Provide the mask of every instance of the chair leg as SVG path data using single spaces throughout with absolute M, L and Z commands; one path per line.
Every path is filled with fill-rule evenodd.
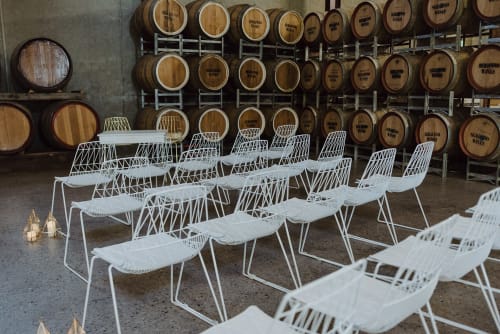
M 420 308 L 418 311 L 419 317 L 423 327 L 426 334 L 431 334 L 431 332 L 430 332 L 426 321 L 422 311 Z
M 89 281 L 82 274 L 78 272 L 72 267 L 68 264 L 69 246 L 71 219 L 73 207 L 70 210 L 67 233 L 66 234 L 66 238 L 64 255 L 63 260 L 64 266 L 73 273 L 79 278 L 85 282 Z M 87 266 L 87 270 L 89 270 L 88 256 L 85 242 L 84 241 L 85 254 Z
M 225 304 L 222 287 L 217 264 L 214 247 L 213 244 L 213 240 L 209 238 L 210 252 L 211 250 L 212 260 L 216 277 L 217 287 L 219 291 L 219 296 L 221 304 L 223 315 L 223 321 L 229 320 L 228 319 L 227 311 L 225 305 Z
M 426 305 L 428 312 L 429 316 L 431 321 L 431 323 L 434 333 L 439 333 L 437 326 L 436 320 L 429 301 Z
M 91 260 L 90 267 L 86 291 L 82 320 L 82 328 L 85 328 L 86 317 L 87 313 L 89 298 L 90 294 L 90 290 L 92 282 L 92 276 L 93 272 L 94 262 L 96 258 L 94 255 Z
M 113 275 L 112 273 L 113 265 L 108 266 L 108 270 L 109 282 L 112 296 L 113 306 L 115 317 L 116 325 L 118 334 L 121 334 L 121 329 L 118 311 L 115 288 L 114 287 Z
M 339 218 L 337 216 L 337 212 L 334 216 L 334 218 L 336 222 L 339 229 L 339 231 L 344 242 L 346 249 L 346 250 L 351 261 L 351 263 L 354 263 L 355 261 L 351 244 L 350 245 L 350 240 L 348 236 L 347 230 L 345 222 L 343 215 L 339 213 L 340 218 L 340 222 L 339 223 Z
M 413 188 L 420 210 L 423 216 L 426 227 L 427 228 L 431 227 L 430 226 L 424 210 L 419 196 L 416 188 Z
M 479 266 L 484 279 L 484 283 L 477 269 L 478 268 L 474 268 L 474 273 L 477 280 L 479 284 L 489 310 L 492 316 L 498 331 L 500 332 L 500 317 L 497 304 L 496 303 L 494 295 L 492 291 L 488 276 L 483 263 Z
M 50 212 L 54 213 L 54 209 L 55 195 L 57 184 L 59 182 L 58 180 L 54 180 L 52 192 L 52 196 L 51 207 Z M 67 224 L 67 221 L 66 222 Z
M 291 255 L 292 260 L 295 271 L 297 282 L 297 287 L 301 287 L 302 285 L 301 281 L 300 274 L 296 260 L 292 244 L 291 239 L 286 221 L 285 220 L 284 226 L 286 235 L 288 242 L 289 248 Z
M 389 231 L 389 233 L 394 244 L 398 243 L 396 232 L 392 218 L 392 216 L 388 200 L 386 194 L 383 194 L 385 195 L 381 198 L 377 200 L 379 207 L 380 211 L 382 211 L 382 215 L 385 222 Z M 384 205 L 385 203 L 386 210 L 384 210 Z

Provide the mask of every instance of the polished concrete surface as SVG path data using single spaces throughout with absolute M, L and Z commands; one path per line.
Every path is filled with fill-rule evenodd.
M 23 240 L 22 231 L 30 211 L 34 208 L 43 221 L 50 208 L 53 176 L 67 174 L 70 164 L 64 155 L 49 156 L 1 157 L 0 162 L 0 201 L 2 208 L 0 230 L 0 333 L 35 333 L 39 320 L 43 319 L 52 333 L 65 333 L 74 315 L 79 319 L 82 314 L 86 284 L 63 267 L 64 238 L 50 239 L 45 237 L 33 244 Z M 197 333 L 208 328 L 207 324 L 170 303 L 169 270 L 162 270 L 138 276 L 115 273 L 115 283 L 123 333 Z M 254 303 L 269 314 L 273 314 L 283 293 L 241 276 L 242 247 L 216 247 L 216 251 L 227 308 L 232 317 Z M 494 187 L 490 184 L 478 182 L 465 182 L 463 176 L 451 173 L 446 181 L 435 175 L 429 175 L 419 189 L 430 223 L 435 223 L 455 213 L 461 213 L 475 203 L 480 194 Z M 456 283 L 440 283 L 432 298 L 432 306 L 437 315 L 460 321 L 488 332 L 497 332 L 479 289 Z M 116 333 L 106 264 L 97 261 L 86 328 L 87 333 Z M 181 296 L 193 306 L 213 317 L 217 317 L 198 259 L 186 264 L 184 285 Z M 259 242 L 254 267 L 256 272 L 288 287 L 292 286 L 274 236 Z M 344 248 L 332 219 L 327 219 L 313 225 L 308 249 L 315 253 L 347 263 L 347 258 Z M 130 239 L 130 228 L 108 219 L 86 219 L 88 245 L 90 249 Z M 373 221 L 378 211 L 375 205 L 368 205 L 357 210 L 351 227 L 354 233 L 389 242 L 389 238 L 386 227 Z M 424 226 L 412 192 L 389 196 L 395 222 L 403 222 L 417 226 Z M 303 282 L 308 282 L 336 270 L 336 267 L 299 255 L 297 259 Z M 83 250 L 80 230 L 76 227 L 72 239 L 72 259 L 79 268 L 83 268 Z M 390 333 L 422 333 L 423 329 L 417 316 L 411 316 Z M 353 249 L 358 259 L 381 249 L 353 241 Z M 487 268 L 493 285 L 500 288 L 500 264 L 487 261 Z M 68 190 L 68 199 L 81 200 L 90 198 L 91 189 Z M 462 333 L 463 331 L 438 323 L 440 333 Z M 63 223 L 63 213 L 60 198 L 58 196 L 54 215 Z M 363 165 L 360 161 L 351 175 L 351 182 L 360 176 Z M 299 227 L 291 225 L 292 241 L 297 244 Z M 203 253 L 207 265 L 212 265 L 207 247 Z M 403 230 L 397 230 L 400 240 L 410 234 Z M 293 190 L 291 195 L 303 197 L 305 193 Z

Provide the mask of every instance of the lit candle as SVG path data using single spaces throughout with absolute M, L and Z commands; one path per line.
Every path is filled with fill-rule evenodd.
M 51 219 L 49 220 L 48 220 L 46 224 L 47 226 L 47 233 L 49 237 L 56 237 L 57 231 L 56 227 L 56 223 L 55 220 Z
M 29 231 L 27 232 L 26 233 L 26 237 L 27 241 L 32 242 L 36 241 L 37 237 L 37 232 L 35 231 Z
M 31 230 L 35 232 L 37 234 L 41 233 L 40 232 L 40 225 L 37 223 L 33 223 L 31 226 Z

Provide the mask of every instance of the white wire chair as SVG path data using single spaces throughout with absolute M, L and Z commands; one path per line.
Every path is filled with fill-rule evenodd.
M 344 233 L 344 224 L 341 208 L 344 202 L 345 196 L 345 190 L 348 185 L 352 159 L 350 158 L 341 158 L 343 159 L 320 161 L 319 168 L 312 181 L 311 188 L 308 193 L 307 199 L 300 199 L 295 197 L 266 209 L 272 212 L 284 212 L 288 221 L 292 223 L 301 225 L 301 229 L 299 238 L 298 253 L 302 255 L 342 267 L 343 264 L 308 253 L 304 249 L 311 223 L 315 222 L 328 217 L 333 216 L 341 234 Z M 343 239 L 350 261 L 354 262 L 352 251 L 348 238 L 343 235 Z
M 288 177 L 280 176 L 273 172 L 263 172 L 258 174 L 247 176 L 245 184 L 239 195 L 234 211 L 226 216 L 209 220 L 198 224 L 191 225 L 192 229 L 201 233 L 206 233 L 210 237 L 209 242 L 217 278 L 219 276 L 213 244 L 213 240 L 222 245 L 244 245 L 243 262 L 243 275 L 249 278 L 284 292 L 289 290 L 262 278 L 251 272 L 252 265 L 257 239 L 273 235 L 277 237 L 295 288 L 301 285 L 297 267 L 284 214 L 269 213 L 265 208 L 279 203 L 288 199 Z M 293 267 L 288 258 L 287 252 L 280 236 L 279 229 L 284 224 L 286 236 L 291 253 Z M 226 319 L 227 313 L 224 304 L 223 294 L 219 281 L 219 291 Z M 248 243 L 252 244 L 248 255 Z
M 346 137 L 347 135 L 346 131 L 335 131 L 328 133 L 327 137 L 318 156 L 317 160 L 308 159 L 306 166 L 307 170 L 312 173 L 315 173 L 319 170 L 321 161 L 333 160 L 342 158 L 344 153 Z
M 138 144 L 135 156 L 138 157 L 144 157 L 148 159 L 149 163 L 147 167 L 139 169 L 126 171 L 130 174 L 134 173 L 133 177 L 143 177 L 145 176 L 155 178 L 155 185 L 158 185 L 158 178 L 162 177 L 162 183 L 174 165 L 173 164 L 173 158 L 171 154 L 171 147 L 170 143 L 157 143 L 153 142 L 151 143 L 142 143 Z
M 93 186 L 100 183 L 105 183 L 110 180 L 109 175 L 101 172 L 102 162 L 116 158 L 116 149 L 114 145 L 101 144 L 97 141 L 92 142 L 80 143 L 77 147 L 70 171 L 68 176 L 57 176 L 54 178 L 51 207 L 51 212 L 54 213 L 54 206 L 57 184 L 60 183 L 66 226 L 68 222 L 67 206 L 65 192 L 65 187 L 74 188 Z
M 104 121 L 103 131 L 130 131 L 131 127 L 127 118 L 125 117 L 106 117 Z
M 344 206 L 344 219 L 345 223 L 343 236 L 352 239 L 377 245 L 387 247 L 388 245 L 380 242 L 348 233 L 356 207 L 362 205 L 375 201 L 377 202 L 384 222 L 387 226 L 389 233 L 394 244 L 397 244 L 397 235 L 393 223 L 391 211 L 386 196 L 387 187 L 388 187 L 393 168 L 396 153 L 396 149 L 392 148 L 374 152 L 371 156 L 365 168 L 361 178 L 357 182 L 357 187 L 346 187 Z
M 216 307 L 219 316 L 222 322 L 223 316 L 204 261 L 201 252 L 208 238 L 205 234 L 196 233 L 185 228 L 173 231 L 169 229 L 173 222 L 181 226 L 206 220 L 208 216 L 207 201 L 207 191 L 203 186 L 195 185 L 189 185 L 149 195 L 145 198 L 131 241 L 121 243 L 101 248 L 94 248 L 92 257 L 83 313 L 82 326 L 85 326 L 94 265 L 95 259 L 100 259 L 108 263 L 108 272 L 117 329 L 117 333 L 121 333 L 121 329 L 113 277 L 113 270 L 126 274 L 144 274 L 164 268 L 170 267 L 170 299 L 173 304 L 185 310 L 212 325 L 218 323 L 179 299 L 180 288 L 184 269 L 184 263 L 196 257 L 200 259 L 201 265 Z M 180 263 L 178 278 L 174 280 L 174 267 Z
M 71 234 L 70 231 L 73 210 L 79 210 L 80 223 L 81 227 L 87 273 L 89 269 L 89 262 L 84 220 L 84 215 L 100 218 L 105 217 L 109 217 L 121 223 L 128 225 L 133 225 L 133 212 L 141 209 L 146 190 L 151 188 L 151 177 L 144 175 L 140 177 L 129 177 L 136 173 L 127 174 L 127 170 L 148 168 L 149 161 L 145 158 L 133 157 L 109 160 L 102 163 L 101 172 L 109 178 L 109 182 L 96 185 L 91 199 L 86 201 L 72 202 L 69 214 L 64 256 L 64 266 L 81 279 L 87 281 L 85 277 L 75 269 L 69 265 L 69 243 Z M 122 214 L 125 216 L 125 219 L 115 217 Z
M 370 259 L 393 266 L 401 266 L 401 254 L 405 254 L 408 250 L 416 244 L 421 244 L 425 246 L 421 251 L 420 256 L 430 256 L 441 257 L 445 259 L 441 269 L 440 281 L 455 281 L 472 271 L 477 279 L 484 298 L 498 331 L 500 331 L 500 317 L 498 308 L 484 264 L 495 240 L 500 223 L 498 204 L 488 200 L 491 193 L 497 190 L 481 195 L 471 221 L 461 219 L 458 214 L 421 232 L 432 234 L 431 241 L 439 234 L 449 242 L 436 246 L 425 240 L 421 240 L 414 237 L 410 237 L 396 245 L 371 256 Z M 441 317 L 436 317 L 436 320 L 467 331 L 478 332 L 475 328 Z M 416 268 L 418 263 L 404 263 L 407 268 Z M 480 268 L 483 278 L 479 273 Z
M 241 156 L 237 155 L 236 154 L 239 149 L 239 145 L 246 142 L 250 141 L 259 140 L 260 136 L 261 129 L 257 128 L 246 128 L 239 130 L 232 147 L 230 154 L 226 155 L 220 157 L 220 161 L 222 165 L 231 166 L 235 163 L 241 161 Z
M 247 175 L 258 171 L 267 167 L 268 160 L 263 158 L 259 153 L 267 149 L 268 144 L 267 140 L 254 140 L 240 143 L 240 144 L 234 153 L 233 163 L 230 174 L 217 177 L 210 180 L 209 183 L 220 188 L 222 190 L 224 198 L 222 203 L 226 205 L 230 204 L 230 199 L 228 191 L 233 190 L 238 190 L 242 189 L 245 183 Z
M 400 178 L 392 175 L 386 192 L 393 193 L 401 193 L 409 190 L 413 190 L 417 200 L 418 205 L 423 216 L 426 228 L 429 228 L 430 226 L 428 221 L 416 188 L 421 185 L 427 174 L 430 162 L 432 157 L 434 145 L 434 141 L 429 141 L 417 145 L 403 174 Z M 394 223 L 394 226 L 415 231 L 420 231 L 420 229 L 405 225 Z M 379 222 L 380 220 L 380 213 L 379 211 Z
M 354 332 L 354 327 L 350 321 L 357 301 L 357 294 L 352 292 L 359 290 L 360 285 L 366 265 L 366 261 L 360 261 L 312 282 L 286 294 L 281 301 L 273 318 L 266 314 L 257 307 L 252 305 L 240 314 L 225 322 L 210 328 L 201 334 L 227 334 L 231 333 L 246 334 L 281 334 L 290 333 L 313 334 L 350 334 Z M 345 302 L 337 303 L 338 299 Z
M 220 156 L 222 149 L 222 139 L 219 132 L 201 132 L 199 133 L 195 133 L 191 138 L 189 145 L 188 150 L 203 148 L 215 148 Z
M 297 129 L 296 126 L 289 124 L 283 125 L 277 127 L 271 143 L 268 150 L 261 153 L 266 159 L 270 160 L 274 160 L 281 159 L 283 155 L 291 153 L 288 149 L 287 143 L 287 139 L 295 135 Z

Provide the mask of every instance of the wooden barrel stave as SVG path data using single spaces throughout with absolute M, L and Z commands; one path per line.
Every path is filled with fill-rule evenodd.
M 100 129 L 100 125 L 99 118 L 95 110 L 89 105 L 83 101 L 71 100 L 59 101 L 51 104 L 43 110 L 40 119 L 40 126 L 42 134 L 48 143 L 52 146 L 63 149 L 76 149 L 79 143 L 90 141 L 94 139 Z
M 351 111 L 345 111 L 341 109 L 335 108 L 330 108 L 326 110 L 321 119 L 321 134 L 326 138 L 330 132 L 339 131 L 347 131 L 349 127 L 349 123 L 351 116 L 352 118 L 353 112 Z
M 405 95 L 411 92 L 419 91 L 423 90 L 419 80 L 420 66 L 423 56 L 419 55 L 405 54 L 393 54 L 387 59 L 382 67 L 381 74 L 381 82 L 384 88 L 388 93 L 398 95 Z
M 253 106 L 246 106 L 241 108 L 229 107 L 225 108 L 225 111 L 228 116 L 230 125 L 229 130 L 228 137 L 232 138 L 236 138 L 239 130 L 250 128 L 256 128 L 260 129 L 259 136 L 261 136 L 264 132 L 266 124 L 266 120 L 264 115 L 261 110 Z
M 492 161 L 500 159 L 500 115 L 493 113 L 479 113 L 465 120 L 465 121 L 461 126 L 459 132 L 459 144 L 461 149 L 464 154 L 473 159 L 481 161 Z
M 470 0 L 424 0 L 423 9 L 423 17 L 428 26 L 439 31 L 450 29 L 454 29 L 459 24 L 463 33 L 477 33 L 478 29 L 478 19 L 471 7 Z
M 378 129 L 378 138 L 380 143 L 386 148 L 409 148 L 413 146 L 414 140 L 415 127 L 417 123 L 417 119 L 415 115 L 407 112 L 395 109 L 390 109 L 387 113 L 383 115 L 379 122 Z
M 285 93 L 289 93 L 294 91 L 298 86 L 300 82 L 300 69 L 296 62 L 292 60 L 288 59 L 277 59 L 273 60 L 266 60 L 264 63 L 266 67 L 266 80 L 264 86 L 264 88 L 270 91 L 276 90 Z
M 0 155 L 18 153 L 24 151 L 31 143 L 33 138 L 34 128 L 32 116 L 30 111 L 20 104 L 8 102 L 0 102 L 0 130 Z
M 39 92 L 53 92 L 63 89 L 68 83 L 72 74 L 72 63 L 70 55 L 64 47 L 59 43 L 53 40 L 46 38 L 34 38 L 19 44 L 14 50 L 11 56 L 11 68 L 12 74 L 15 80 L 23 89 L 30 89 Z
M 433 113 L 425 115 L 421 118 L 416 127 L 415 132 L 416 143 L 419 144 L 428 141 L 434 141 L 435 143 L 433 154 L 440 154 L 445 153 L 452 154 L 457 152 L 458 147 L 457 143 L 460 124 L 462 122 L 463 116 L 460 112 L 455 112 L 454 116 L 451 117 L 442 113 Z
M 180 110 L 173 108 L 164 108 L 156 111 L 154 108 L 146 108 L 137 113 L 135 127 L 140 130 L 165 130 L 167 134 L 167 140 L 172 143 L 182 142 L 188 135 L 190 130 L 188 118 L 185 113 Z
M 266 80 L 266 67 L 262 61 L 255 57 L 247 57 L 240 59 L 236 57 L 232 57 L 227 60 L 229 67 L 230 82 L 232 87 L 236 89 L 242 89 L 248 91 L 257 91 L 263 86 Z
M 188 18 L 187 11 L 184 5 L 177 0 L 144 0 L 136 9 L 132 17 L 132 26 L 135 31 L 145 38 L 150 39 L 157 33 L 167 36 L 173 36 L 182 33 L 187 24 Z
M 302 67 L 300 75 L 300 85 L 303 91 L 308 92 L 313 92 L 318 91 L 322 87 L 321 83 L 322 83 L 321 79 L 322 75 L 322 68 L 321 63 L 315 60 L 310 59 L 310 60 L 305 61 Z
M 373 144 L 377 141 L 378 137 L 378 125 L 379 121 L 382 117 L 387 111 L 386 109 L 381 109 L 374 112 L 366 109 L 361 109 L 354 112 L 354 113 L 350 119 L 349 126 L 349 133 L 350 137 L 356 144 L 363 145 L 369 145 Z
M 351 74 L 350 72 L 352 87 L 357 91 L 363 93 L 370 92 L 381 89 L 380 80 L 381 69 L 387 59 L 390 55 L 381 55 L 376 58 L 369 56 L 362 56 L 356 60 L 352 67 Z
M 219 38 L 225 35 L 228 31 L 230 27 L 230 16 L 228 10 L 221 4 L 215 1 L 207 0 L 196 0 L 185 5 L 188 13 L 188 22 L 185 30 L 186 34 L 192 37 L 204 36 L 210 38 Z
M 282 107 L 271 107 L 261 108 L 266 120 L 266 124 L 264 134 L 269 138 L 273 137 L 275 133 L 276 128 L 281 125 L 293 124 L 297 130 L 299 126 L 299 118 L 297 113 L 292 107 L 288 106 L 284 106 Z
M 319 131 L 319 124 L 321 116 L 321 111 L 317 108 L 310 105 L 306 105 L 302 110 L 299 116 L 299 129 L 300 133 L 304 134 L 308 134 L 314 137 Z
M 322 22 L 324 18 L 323 13 L 317 12 L 310 12 L 305 16 L 303 21 L 304 23 L 303 41 L 305 45 L 310 46 L 316 46 L 323 41 L 322 26 Z
M 187 111 L 190 123 L 190 130 L 191 134 L 202 132 L 218 132 L 221 140 L 225 138 L 229 132 L 230 125 L 228 116 L 222 109 L 214 107 L 207 107 L 203 108 L 200 108 Z
M 383 16 L 383 20 L 384 26 L 387 32 L 392 35 L 403 36 L 411 36 L 424 33 L 430 28 L 426 25 L 422 16 L 423 0 L 387 0 L 387 1 L 384 7 Z
M 136 83 L 139 87 L 148 92 L 152 92 L 156 89 L 164 91 L 177 91 L 183 88 L 188 83 L 190 76 L 189 66 L 185 60 L 176 53 L 162 53 L 156 56 L 152 55 L 146 55 L 140 58 L 134 67 L 133 72 Z
M 266 40 L 273 44 L 296 45 L 302 38 L 304 30 L 304 25 L 302 16 L 297 11 L 291 10 L 286 10 L 278 8 L 268 9 L 267 11 L 270 21 L 270 30 Z
M 223 88 L 227 83 L 229 79 L 229 67 L 225 59 L 216 54 L 206 54 L 200 57 L 196 56 L 190 56 L 186 58 L 186 62 L 188 63 L 190 76 L 189 75 L 188 87 L 195 90 L 199 89 L 211 91 L 217 91 Z
M 469 83 L 476 91 L 484 93 L 500 93 L 500 45 L 490 44 L 481 47 L 472 54 L 467 65 L 467 78 Z
M 322 27 L 322 31 L 323 37 L 327 44 L 334 45 L 338 45 L 347 44 L 353 40 L 353 37 L 350 24 L 350 20 L 352 12 L 346 9 L 340 8 L 336 8 L 327 12 L 324 17 Z
M 352 87 L 350 79 L 350 74 L 354 61 L 344 61 L 337 59 L 331 59 L 324 65 L 321 79 L 323 88 L 326 92 L 331 93 L 337 93 L 345 91 L 352 92 Z
M 241 38 L 251 42 L 260 42 L 266 38 L 270 29 L 270 22 L 269 17 L 266 11 L 256 6 L 247 4 L 239 4 L 228 8 L 230 15 L 230 28 L 227 35 L 230 41 L 234 44 L 238 44 Z
M 390 37 L 384 28 L 382 16 L 385 0 L 367 0 L 359 3 L 355 8 L 352 14 L 350 23 L 353 36 L 357 39 L 360 40 L 370 39 L 376 37 L 380 41 L 385 41 Z
M 470 88 L 466 79 L 467 64 L 472 50 L 465 49 L 459 52 L 446 49 L 436 49 L 428 54 L 422 61 L 420 68 L 420 81 L 425 90 L 433 94 L 439 94 L 443 95 L 453 91 L 456 97 L 468 91 Z
M 472 0 L 472 4 L 474 11 L 479 18 L 485 21 L 490 22 L 497 22 L 500 18 L 500 2 L 496 1 L 486 0 Z

